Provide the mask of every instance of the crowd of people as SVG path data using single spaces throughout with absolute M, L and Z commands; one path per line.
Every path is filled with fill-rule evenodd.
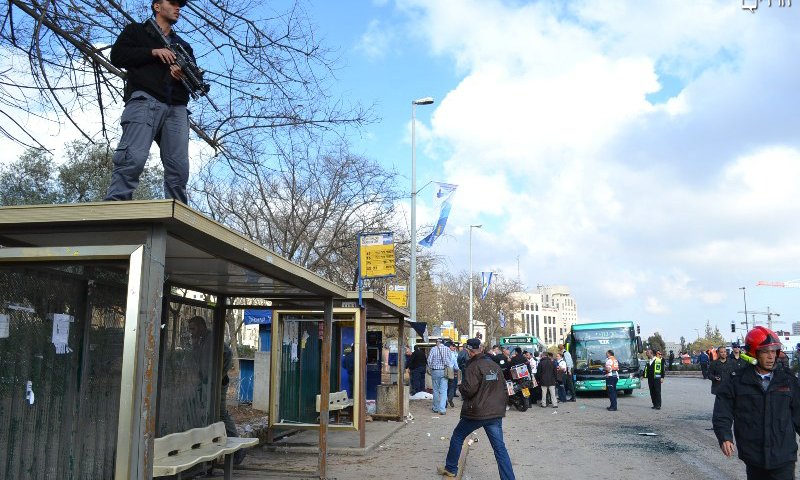
M 789 366 L 778 336 L 768 328 L 758 326 L 748 333 L 744 345 L 721 346 L 706 354 L 709 362 L 702 375 L 711 381 L 711 392 L 715 397 L 712 424 L 721 452 L 729 458 L 737 449 L 739 458 L 745 463 L 747 479 L 794 479 L 798 447 L 795 436 L 800 433 L 800 382 Z M 502 421 L 508 408 L 508 393 L 505 387 L 511 369 L 525 364 L 533 383 L 532 400 L 556 409 L 559 402 L 576 401 L 572 376 L 573 360 L 562 344 L 556 352 L 527 352 L 518 347 L 513 350 L 496 345 L 482 349 L 478 339 L 469 339 L 461 349 L 450 341 L 439 341 L 426 355 L 420 347 L 408 355 L 408 367 L 411 372 L 412 393 L 423 390 L 425 370 L 431 372 L 434 396 L 432 407 L 434 412 L 445 414 L 447 405 L 454 407 L 452 399 L 460 393 L 462 400 L 460 420 L 453 433 L 444 466 L 438 467 L 438 474 L 450 477 L 457 476 L 462 443 L 475 429 L 484 428 L 494 451 L 501 479 L 515 479 L 510 459 L 503 440 Z M 661 409 L 661 388 L 671 364 L 657 349 L 647 349 L 643 376 L 647 381 L 653 409 Z M 610 349 L 605 364 L 606 386 L 610 402 L 609 410 L 616 411 L 616 386 L 619 364 Z M 459 370 L 462 374 L 460 386 L 457 379 Z

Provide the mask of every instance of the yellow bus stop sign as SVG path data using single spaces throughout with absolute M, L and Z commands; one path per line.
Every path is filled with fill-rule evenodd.
M 360 270 L 362 278 L 375 278 L 392 276 L 396 275 L 393 235 L 390 231 L 385 233 L 368 234 L 364 234 L 360 236 L 359 246 Z

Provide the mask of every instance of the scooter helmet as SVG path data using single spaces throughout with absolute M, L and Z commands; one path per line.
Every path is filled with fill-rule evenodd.
M 745 342 L 745 349 L 750 356 L 755 357 L 759 350 L 781 350 L 781 343 L 776 333 L 769 329 L 762 326 L 756 326 L 746 335 Z

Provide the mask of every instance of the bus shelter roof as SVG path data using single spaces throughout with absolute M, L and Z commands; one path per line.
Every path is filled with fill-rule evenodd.
M 181 203 L 173 200 L 136 201 L 4 207 L 0 208 L 0 245 L 7 247 L 86 247 L 83 251 L 79 248 L 74 251 L 75 257 L 90 253 L 92 246 L 111 245 L 129 245 L 145 242 L 149 229 L 155 226 L 163 226 L 167 235 L 165 266 L 165 276 L 171 284 L 202 292 L 232 296 L 248 296 L 273 298 L 283 304 L 297 307 L 319 303 L 322 298 L 347 298 L 347 290 L 284 258 Z
M 387 326 L 396 326 L 400 320 L 404 321 L 406 326 L 410 326 L 410 312 L 406 309 L 398 306 L 388 300 L 384 297 L 376 294 L 375 292 L 368 291 L 362 293 L 362 299 L 366 308 L 366 318 L 368 323 L 372 325 L 383 324 Z M 346 300 L 342 300 L 340 306 L 357 306 L 359 295 L 358 291 L 349 291 L 346 295 Z

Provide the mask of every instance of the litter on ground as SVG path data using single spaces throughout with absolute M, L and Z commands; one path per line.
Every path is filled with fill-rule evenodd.
M 410 400 L 431 400 L 433 397 L 433 395 L 429 393 L 425 392 L 417 392 L 417 393 L 409 397 Z

